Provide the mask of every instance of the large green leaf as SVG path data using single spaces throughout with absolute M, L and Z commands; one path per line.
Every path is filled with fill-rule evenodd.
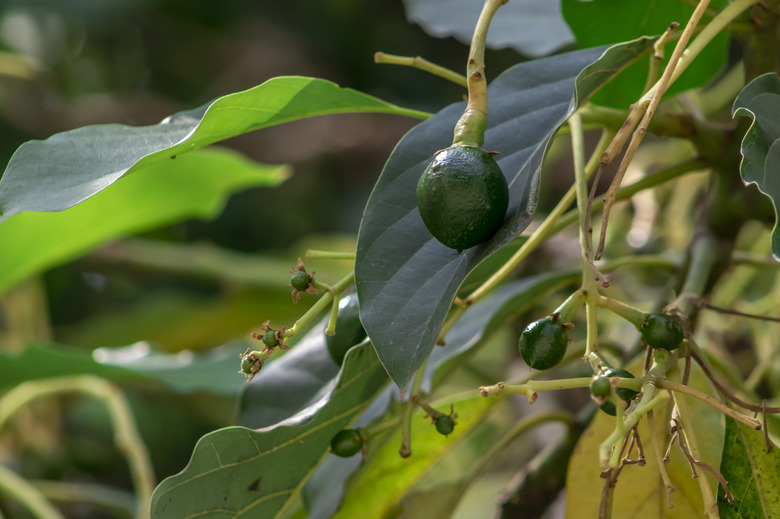
M 367 343 L 348 352 L 340 377 L 331 394 L 322 395 L 322 405 L 314 405 L 283 422 L 263 429 L 253 430 L 241 427 L 233 427 L 217 430 L 200 439 L 186 468 L 180 473 L 164 480 L 155 490 L 152 500 L 152 517 L 156 519 L 171 518 L 180 519 L 196 517 L 226 518 L 251 517 L 275 518 L 288 516 L 300 506 L 300 491 L 318 464 L 326 457 L 330 440 L 335 433 L 351 424 L 387 381 L 371 344 Z
M 694 10 L 697 2 L 682 2 L 678 0 L 655 0 L 651 2 L 627 2 L 623 0 L 561 0 L 563 15 L 576 37 L 578 46 L 582 48 L 621 42 L 642 36 L 662 34 L 672 22 L 678 22 L 684 27 Z M 697 57 L 687 70 L 668 90 L 670 94 L 705 85 L 725 66 L 729 36 L 725 33 L 716 37 Z M 625 108 L 639 98 L 647 77 L 649 61 L 643 60 L 630 67 L 594 97 L 594 102 L 604 105 Z M 710 9 L 720 10 L 727 4 L 727 0 L 714 0 L 710 2 Z M 675 42 L 667 43 L 666 59 L 671 55 Z M 704 23 L 712 17 L 705 14 Z
M 22 145 L 14 154 L 0 182 L 0 222 L 21 211 L 58 211 L 66 209 L 94 195 L 124 175 L 159 161 L 239 135 L 267 127 L 299 119 L 328 114 L 355 112 L 381 112 L 425 117 L 422 113 L 405 109 L 353 90 L 344 88 L 325 80 L 303 77 L 277 77 L 249 90 L 224 96 L 198 108 L 172 115 L 156 125 L 137 127 L 114 124 L 85 127 L 57 134 L 43 141 L 31 141 Z
M 510 192 L 510 207 L 504 224 L 488 242 L 459 254 L 436 241 L 422 223 L 416 204 L 415 192 L 418 179 L 433 154 L 451 143 L 453 127 L 465 107 L 463 103 L 451 105 L 407 133 L 390 156 L 368 202 L 359 232 L 356 267 L 356 283 L 361 306 L 361 318 L 388 373 L 401 388 L 406 387 L 415 371 L 431 351 L 457 288 L 469 272 L 485 258 L 517 237 L 531 221 L 536 207 L 541 166 L 547 145 L 553 134 L 578 105 L 625 65 L 650 46 L 653 41 L 644 39 L 603 50 L 591 49 L 519 64 L 502 74 L 489 87 L 489 112 L 485 146 L 500 153 L 498 162 L 508 180 Z
M 159 161 L 135 174 L 71 210 L 59 213 L 24 213 L 0 225 L 0 293 L 27 277 L 74 258 L 111 239 L 151 229 L 190 217 L 209 218 L 216 216 L 231 193 L 255 186 L 277 185 L 289 175 L 285 167 L 260 165 L 231 150 L 209 149 L 179 157 L 175 160 Z
M 335 518 L 346 519 L 359 518 L 363 519 L 389 517 L 391 511 L 399 505 L 402 498 L 430 471 L 432 467 L 455 449 L 461 439 L 482 422 L 489 411 L 502 402 L 500 398 L 486 398 L 478 397 L 458 402 L 455 407 L 458 417 L 454 431 L 447 438 L 438 433 L 429 420 L 423 421 L 424 412 L 418 412 L 412 417 L 413 455 L 405 460 L 398 455 L 398 447 L 401 443 L 401 429 L 376 452 L 369 452 L 371 462 L 353 483 Z
M 771 240 L 773 256 L 780 261 L 780 186 L 780 78 L 773 72 L 758 77 L 745 87 L 734 102 L 732 114 L 752 118 L 753 122 L 742 141 L 741 152 L 743 157 L 740 167 L 741 177 L 746 184 L 753 183 L 771 199 L 775 209 L 776 220 Z
M 500 8 L 492 21 L 487 37 L 487 46 L 494 48 L 510 47 L 530 56 L 542 56 L 574 41 L 574 37 L 562 17 L 560 3 L 547 0 L 513 0 Z M 403 0 L 408 19 L 422 26 L 428 33 L 438 37 L 453 36 L 463 43 L 469 44 L 483 4 L 472 0 Z
M 723 487 L 719 488 L 718 503 L 721 519 L 766 519 L 780 517 L 780 453 L 775 445 L 771 452 L 767 452 L 763 431 L 756 431 L 729 418 L 726 422 L 726 431 L 720 470 L 727 482 L 730 491 L 734 497 L 734 503 L 730 504 L 725 498 Z

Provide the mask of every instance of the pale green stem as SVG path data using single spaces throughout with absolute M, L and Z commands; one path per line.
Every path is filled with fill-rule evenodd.
M 664 401 L 665 399 L 662 395 L 654 396 L 654 384 L 650 382 L 643 385 L 642 390 L 642 398 L 637 407 L 632 412 L 625 416 L 622 422 L 622 428 L 616 428 L 610 436 L 601 444 L 599 454 L 602 468 L 616 468 L 618 463 L 614 463 L 611 459 L 613 448 L 618 451 L 617 444 L 623 440 L 625 431 L 629 430 L 634 427 L 641 417 Z
M 528 397 L 530 403 L 534 402 L 539 392 L 589 387 L 592 377 L 578 377 L 574 378 L 553 380 L 530 380 L 522 384 L 507 384 L 500 382 L 492 386 L 483 386 L 478 389 L 483 396 L 496 396 L 504 394 L 522 394 Z M 642 385 L 642 380 L 635 378 L 624 378 L 614 377 L 614 383 L 615 387 L 622 387 L 639 390 Z
M 556 222 L 572 204 L 576 198 L 576 186 L 572 185 L 555 207 L 546 217 L 539 226 L 508 261 L 477 289 L 464 300 L 468 304 L 475 303 L 485 296 L 519 265 L 522 261 L 552 234 L 561 228 Z M 598 167 L 600 155 L 611 139 L 612 135 L 609 131 L 605 130 L 586 167 L 586 173 L 589 177 Z
M 473 34 L 466 71 L 468 94 L 468 101 L 466 109 L 456 125 L 454 131 L 453 144 L 481 147 L 484 143 L 484 133 L 486 128 L 487 104 L 487 80 L 485 74 L 484 56 L 486 39 L 490 23 L 495 13 L 508 0 L 485 0 Z
M 601 296 L 598 299 L 598 305 L 601 307 L 609 310 L 628 321 L 638 329 L 648 316 L 648 313 L 642 311 L 624 303 L 609 297 Z
M 32 515 L 38 519 L 64 519 L 63 515 L 44 497 L 42 493 L 21 477 L 12 471 L 0 464 L 0 492 L 13 499 L 21 503 Z
M 10 391 L 0 400 L 0 430 L 4 427 L 14 413 L 36 399 L 57 394 L 76 391 L 87 394 L 99 400 L 109 412 L 115 432 L 114 440 L 118 449 L 127 459 L 138 500 L 136 519 L 145 519 L 149 517 L 151 497 L 155 485 L 153 468 L 146 448 L 140 436 L 128 404 L 121 392 L 117 387 L 95 376 L 86 375 L 23 383 Z
M 354 280 L 354 270 L 341 280 L 332 286 L 332 290 L 325 292 L 316 303 L 305 312 L 294 324 L 291 328 L 285 331 L 284 337 L 290 337 L 306 329 L 320 313 L 330 305 L 333 299 L 341 294 L 351 285 Z
M 331 311 L 328 324 L 325 331 L 325 334 L 331 336 L 335 335 L 336 331 L 336 325 L 339 307 L 339 298 L 334 297 L 332 303 L 331 307 Z
M 709 405 L 723 413 L 746 425 L 758 430 L 762 428 L 761 422 L 751 417 L 738 412 L 726 406 L 712 397 L 693 388 L 667 379 L 660 379 L 656 382 L 659 388 L 668 390 L 683 394 L 697 399 Z
M 419 56 L 411 57 L 388 54 L 381 52 L 375 52 L 374 59 L 375 63 L 391 64 L 414 67 L 443 78 L 465 88 L 467 85 L 467 80 L 465 76 L 439 65 L 433 63 Z

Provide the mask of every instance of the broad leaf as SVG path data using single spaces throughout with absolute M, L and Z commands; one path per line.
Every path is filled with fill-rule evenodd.
M 333 518 L 358 518 L 364 519 L 388 517 L 388 513 L 396 507 L 404 496 L 428 473 L 430 469 L 457 446 L 459 441 L 475 427 L 481 423 L 487 413 L 503 400 L 499 398 L 477 397 L 456 403 L 455 409 L 458 415 L 457 424 L 452 434 L 446 437 L 439 434 L 428 419 L 423 419 L 425 412 L 416 413 L 412 418 L 413 450 L 412 456 L 406 459 L 399 457 L 398 450 L 401 440 L 400 430 L 376 452 L 369 452 L 371 462 L 359 476 L 351 487 L 339 511 Z
M 574 41 L 574 37 L 562 17 L 559 3 L 546 0 L 512 0 L 501 7 L 492 20 L 486 43 L 488 47 L 497 48 L 511 47 L 529 56 L 542 56 Z M 404 0 L 408 20 L 422 26 L 428 33 L 438 37 L 452 36 L 466 44 L 470 44 L 473 32 L 482 7 L 483 2 L 468 0 Z
M 246 427 L 257 428 L 270 426 L 283 420 L 319 401 L 324 394 L 328 394 L 337 380 L 339 367 L 331 358 L 325 346 L 324 335 L 325 321 L 310 331 L 305 338 L 278 360 L 273 360 L 263 367 L 258 375 L 247 385 L 241 396 L 238 424 Z
M 459 254 L 436 241 L 424 226 L 416 206 L 415 192 L 418 179 L 433 154 L 451 143 L 453 127 L 465 107 L 463 103 L 451 105 L 407 133 L 390 156 L 368 202 L 359 232 L 356 267 L 356 284 L 361 306 L 361 318 L 387 371 L 399 387 L 405 388 L 416 370 L 431 352 L 456 290 L 467 274 L 488 256 L 517 237 L 531 221 L 536 207 L 541 166 L 547 145 L 554 133 L 578 105 L 626 64 L 651 45 L 651 40 L 640 40 L 606 50 L 591 49 L 519 64 L 502 74 L 489 87 L 489 113 L 485 147 L 500 152 L 498 162 L 508 180 L 510 192 L 510 207 L 504 224 L 488 242 Z
M 255 430 L 239 427 L 231 427 L 215 431 L 200 439 L 186 468 L 180 473 L 164 480 L 156 489 L 152 498 L 152 517 L 156 519 L 192 517 L 285 517 L 300 506 L 300 491 L 318 465 L 328 454 L 329 441 L 335 433 L 351 424 L 386 382 L 382 369 L 369 343 L 350 351 L 332 395 L 323 395 L 320 406 L 314 405 L 285 421 L 267 428 Z
M 188 217 L 212 218 L 220 212 L 229 194 L 251 187 L 277 185 L 289 175 L 285 167 L 259 165 L 230 150 L 208 149 L 182 156 L 175 160 L 159 161 L 73 209 L 60 213 L 25 213 L 0 225 L 0 294 L 27 277 L 77 257 L 111 239 L 156 228 Z
M 615 43 L 646 36 L 662 34 L 673 21 L 684 27 L 694 10 L 697 2 L 682 2 L 678 0 L 660 0 L 638 3 L 619 0 L 561 0 L 563 15 L 576 38 L 578 46 L 582 48 Z M 705 85 L 723 68 L 727 57 L 728 35 L 724 33 L 715 38 L 696 58 L 685 72 L 668 90 L 670 94 Z M 640 97 L 648 74 L 649 58 L 633 65 L 594 97 L 594 103 L 622 108 L 626 108 Z M 720 10 L 727 4 L 727 0 L 712 0 L 710 4 L 710 10 Z M 666 64 L 677 40 L 667 43 L 665 48 Z M 712 16 L 705 15 L 700 25 L 705 24 Z
M 746 184 L 754 183 L 760 191 L 771 199 L 775 209 L 776 220 L 771 240 L 773 256 L 780 262 L 780 187 L 780 78 L 773 71 L 755 79 L 745 87 L 734 102 L 732 114 L 752 118 L 753 122 L 742 141 L 741 152 L 743 157 L 740 167 L 741 177 Z
M 124 175 L 163 159 L 171 158 L 225 139 L 281 123 L 319 115 L 354 112 L 381 112 L 425 117 L 423 113 L 405 109 L 353 90 L 341 88 L 326 80 L 292 76 L 274 78 L 252 89 L 224 96 L 198 108 L 170 116 L 157 125 L 134 127 L 116 124 L 85 127 L 57 134 L 43 141 L 31 141 L 22 145 L 13 155 L 0 183 L 0 222 L 21 211 L 60 211 L 75 205 L 101 191 Z
M 484 299 L 473 305 L 453 327 L 445 337 L 445 347 L 435 347 L 427 363 L 422 386 L 423 392 L 430 392 L 434 378 L 441 379 L 450 373 L 445 365 L 448 360 L 466 352 L 487 338 L 510 318 L 528 310 L 543 296 L 580 278 L 580 272 L 569 271 L 540 274 L 512 282 L 500 287 Z
M 721 519 L 765 519 L 780 517 L 780 453 L 777 446 L 773 446 L 772 451 L 768 453 L 763 431 L 756 431 L 729 418 L 726 422 L 726 431 L 720 470 L 727 482 L 730 491 L 734 497 L 734 503 L 730 504 L 725 498 L 723 487 L 719 487 L 718 500 L 719 511 Z
M 674 508 L 666 508 L 667 495 L 652 448 L 647 419 L 641 419 L 638 425 L 638 430 L 644 449 L 646 465 L 626 465 L 619 475 L 613 498 L 612 517 L 639 519 L 676 519 L 702 516 L 703 504 L 699 482 L 702 477 L 711 488 L 714 496 L 717 482 L 700 468 L 699 479 L 693 479 L 689 463 L 677 444 L 672 448 L 670 461 L 665 467 L 676 490 L 671 495 Z M 616 418 L 599 411 L 580 439 L 570 460 L 566 485 L 567 492 L 566 517 L 573 519 L 584 517 L 597 517 L 604 480 L 600 478 L 599 446 L 615 430 Z M 723 415 L 717 410 L 702 402 L 682 395 L 686 414 L 694 429 L 685 431 L 686 435 L 695 437 L 700 453 L 700 459 L 714 467 L 719 465 L 723 441 Z M 662 451 L 669 441 L 669 421 L 673 404 L 671 397 L 667 396 L 666 400 L 654 409 L 654 421 Z M 711 385 L 699 368 L 695 367 L 691 370 L 690 386 L 707 393 L 712 394 Z M 636 373 L 636 368 L 641 369 L 638 361 L 629 370 Z M 635 449 L 631 457 L 636 458 Z

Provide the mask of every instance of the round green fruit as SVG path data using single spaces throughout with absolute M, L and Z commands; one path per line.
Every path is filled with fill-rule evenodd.
M 276 338 L 275 330 L 269 330 L 264 333 L 262 337 L 262 341 L 267 347 L 272 348 L 278 345 L 279 342 L 277 336 Z
M 365 442 L 358 430 L 354 429 L 340 430 L 331 440 L 330 444 L 332 452 L 338 456 L 343 457 L 350 457 L 359 452 L 362 448 Z
M 441 434 L 446 436 L 452 433 L 455 426 L 455 422 L 452 417 L 446 415 L 438 418 L 435 422 L 435 426 L 437 431 Z
M 359 309 L 358 300 L 355 295 L 349 295 L 341 299 L 339 303 L 339 308 L 336 320 L 336 326 L 335 335 L 325 335 L 326 346 L 333 360 L 340 366 L 348 350 L 353 346 L 363 341 L 367 335 L 363 327 L 359 317 Z
M 673 350 L 679 347 L 684 337 L 683 329 L 679 320 L 672 316 L 667 314 L 650 314 L 640 327 L 640 331 L 644 341 L 654 349 L 660 349 Z
M 629 403 L 640 393 L 636 391 L 628 388 L 617 388 L 616 393 L 624 402 Z M 607 371 L 603 376 L 606 378 L 612 377 L 627 378 L 635 378 L 631 373 L 624 369 L 620 368 L 616 368 Z M 616 406 L 611 402 L 608 401 L 600 406 L 601 410 L 612 416 L 616 416 Z
M 599 397 L 607 397 L 611 392 L 612 387 L 611 382 L 608 377 L 599 375 L 601 376 L 594 376 L 591 380 L 589 386 L 590 391 L 594 396 Z
M 443 244 L 459 252 L 484 242 L 489 239 L 504 221 L 509 202 L 509 193 L 506 179 L 494 158 L 482 148 L 455 145 L 437 153 L 418 181 L 416 193 L 417 204 L 424 224 L 435 238 Z
M 528 325 L 522 333 L 519 339 L 519 350 L 524 361 L 533 369 L 544 370 L 554 367 L 564 358 L 568 345 L 568 337 L 566 329 L 562 324 L 548 317 L 536 321 Z
M 252 358 L 244 357 L 241 361 L 241 371 L 246 374 L 252 374 L 252 368 L 257 361 Z
M 291 285 L 294 289 L 299 291 L 303 291 L 307 289 L 311 281 L 311 277 L 308 273 L 304 271 L 296 270 L 291 275 L 290 281 Z

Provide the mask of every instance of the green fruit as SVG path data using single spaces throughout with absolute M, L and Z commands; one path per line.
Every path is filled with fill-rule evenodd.
M 277 336 L 276 338 L 275 330 L 269 330 L 264 333 L 262 337 L 262 341 L 267 347 L 272 348 L 278 345 L 279 342 Z
M 325 338 L 327 348 L 334 361 L 340 366 L 348 350 L 353 346 L 363 341 L 367 335 L 363 327 L 359 317 L 359 309 L 358 300 L 355 295 L 350 295 L 341 299 L 339 303 L 339 309 L 336 320 L 336 326 L 335 335 L 326 335 Z
M 294 289 L 299 291 L 303 291 L 307 289 L 311 281 L 311 277 L 308 273 L 304 271 L 296 270 L 291 275 L 290 281 L 291 285 Z
M 545 370 L 554 367 L 564 358 L 568 345 L 568 336 L 564 325 L 548 317 L 536 321 L 528 325 L 522 333 L 519 339 L 519 347 L 522 358 L 532 369 Z
M 627 403 L 631 402 L 640 393 L 636 391 L 628 388 L 617 388 L 616 393 L 621 399 Z M 607 370 L 603 377 L 635 378 L 631 373 L 624 369 L 620 368 Z M 612 416 L 616 416 L 616 408 L 614 404 L 608 401 L 599 407 L 606 413 Z
M 612 387 L 611 382 L 608 377 L 604 376 L 594 376 L 591 380 L 589 385 L 590 391 L 594 396 L 599 397 L 604 397 L 608 396 L 611 392 Z
M 350 457 L 352 456 L 361 450 L 365 442 L 358 430 L 352 429 L 347 430 L 341 430 L 332 438 L 330 443 L 331 451 L 338 456 L 343 457 Z
M 258 360 L 256 360 L 252 358 L 246 358 L 246 357 L 241 360 L 241 371 L 246 374 L 251 374 L 252 372 L 252 368 L 257 361 Z
M 446 436 L 452 433 L 455 426 L 455 422 L 452 417 L 446 415 L 438 418 L 435 423 L 436 430 L 441 434 Z
M 680 321 L 668 314 L 650 314 L 640 327 L 640 331 L 644 341 L 654 349 L 660 349 L 673 350 L 679 347 L 684 337 L 683 329 Z
M 437 153 L 418 181 L 416 197 L 422 220 L 433 236 L 443 244 L 460 252 L 484 242 L 489 239 L 503 222 L 508 208 L 509 194 L 506 180 L 498 165 L 491 155 L 481 148 L 455 145 Z

